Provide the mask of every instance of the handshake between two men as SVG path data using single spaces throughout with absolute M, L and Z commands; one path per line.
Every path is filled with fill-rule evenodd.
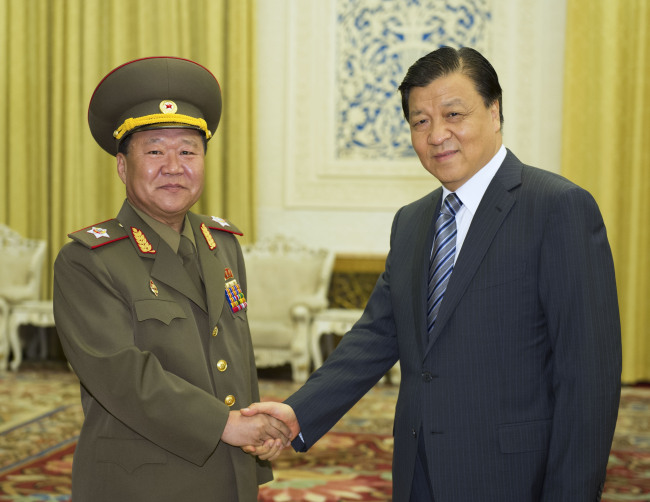
M 287 404 L 275 402 L 252 403 L 249 407 L 239 410 L 231 411 L 221 438 L 225 442 L 231 445 L 240 447 L 247 453 L 257 456 L 263 460 L 273 460 L 278 457 L 282 449 L 290 444 L 300 431 L 299 425 L 293 409 Z

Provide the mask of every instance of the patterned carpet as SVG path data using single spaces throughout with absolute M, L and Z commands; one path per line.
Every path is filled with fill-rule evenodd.
M 0 376 L 0 501 L 22 502 L 69 501 L 72 456 L 82 416 L 78 398 L 78 382 L 70 372 L 54 369 L 34 371 L 22 370 Z M 306 501 L 323 502 L 346 501 L 386 501 L 391 499 L 392 421 L 398 388 L 390 385 L 378 385 L 367 395 L 307 454 L 298 454 L 286 449 L 274 464 L 275 480 L 261 487 L 259 500 L 278 502 Z M 611 502 L 620 501 L 633 502 L 650 501 L 650 388 L 623 388 L 621 408 L 613 448 L 608 467 L 608 476 L 603 501 Z M 260 381 L 261 393 L 265 399 L 281 400 L 298 387 L 289 381 L 264 379 Z

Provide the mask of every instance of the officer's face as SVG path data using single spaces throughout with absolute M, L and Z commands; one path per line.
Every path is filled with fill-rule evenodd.
M 134 133 L 126 156 L 118 152 L 117 157 L 118 174 L 126 186 L 127 199 L 136 207 L 155 219 L 170 226 L 180 232 L 185 214 L 201 195 L 204 181 L 204 148 L 202 138 L 199 132 L 193 129 L 171 128 L 162 128 Z
M 499 109 L 498 101 L 486 107 L 472 80 L 461 73 L 453 73 L 438 78 L 425 87 L 416 87 L 411 90 L 409 97 L 409 120 L 413 147 L 426 170 L 433 174 L 448 190 L 455 191 L 467 181 L 495 155 L 501 145 Z

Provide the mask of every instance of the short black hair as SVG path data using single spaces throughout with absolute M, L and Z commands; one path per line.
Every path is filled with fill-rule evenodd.
M 123 155 L 127 155 L 131 140 L 133 136 L 133 132 L 137 132 L 137 130 L 130 132 L 127 136 L 122 138 L 118 145 L 117 153 L 122 153 Z M 208 141 L 205 135 L 200 131 L 198 131 L 202 133 L 201 136 L 203 142 L 204 152 L 207 153 L 207 143 Z
M 454 73 L 460 72 L 472 80 L 478 93 L 482 96 L 485 106 L 488 107 L 498 100 L 501 128 L 504 122 L 502 100 L 502 91 L 496 71 L 486 58 L 476 50 L 468 47 L 457 49 L 446 46 L 442 46 L 417 60 L 408 70 L 398 89 L 401 93 L 403 114 L 409 122 L 409 108 L 408 101 L 412 87 L 425 87 L 438 78 Z

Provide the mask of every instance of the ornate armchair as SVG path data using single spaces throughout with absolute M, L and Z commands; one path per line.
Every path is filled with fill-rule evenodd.
M 0 297 L 0 372 L 6 369 L 9 351 L 9 341 L 7 333 L 7 325 L 9 313 L 9 305 Z
M 335 257 L 334 252 L 323 249 L 311 249 L 281 236 L 242 247 L 247 271 L 247 288 L 248 316 L 257 367 L 279 366 L 287 363 L 291 364 L 293 381 L 304 382 L 308 377 L 310 366 L 310 341 L 311 325 L 315 315 L 327 307 L 327 295 Z
M 4 305 L 8 307 L 8 314 L 0 319 L 0 370 L 6 369 L 10 351 L 15 355 L 10 367 L 17 370 L 22 358 L 22 349 L 19 338 L 18 329 L 20 325 L 30 323 L 40 326 L 53 326 L 52 306 L 50 301 L 43 302 L 39 300 L 43 267 L 46 249 L 46 242 L 42 240 L 27 239 L 8 227 L 0 224 L 0 299 Z M 0 317 L 4 309 L 0 306 Z

